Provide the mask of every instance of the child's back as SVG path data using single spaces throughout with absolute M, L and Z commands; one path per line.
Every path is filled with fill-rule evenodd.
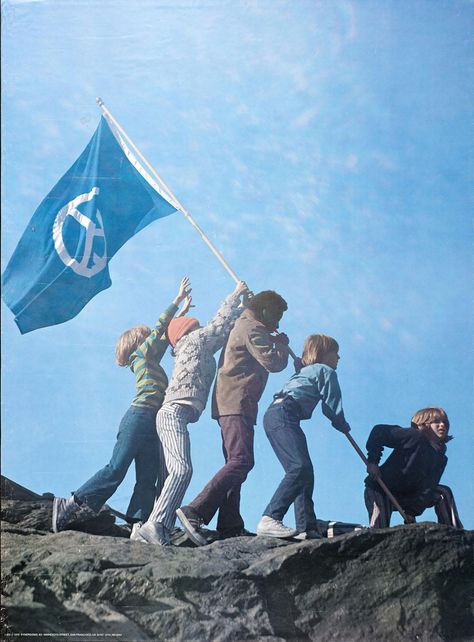
M 338 427 L 345 422 L 342 407 L 342 400 L 340 387 L 335 369 L 325 364 L 315 363 L 302 367 L 300 371 L 292 376 L 282 389 L 281 394 L 290 396 L 297 401 L 301 411 L 301 419 L 309 419 L 318 403 L 322 400 L 322 410 L 326 417 Z

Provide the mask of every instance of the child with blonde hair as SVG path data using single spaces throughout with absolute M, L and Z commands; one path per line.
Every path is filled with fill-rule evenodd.
M 339 359 L 339 346 L 336 340 L 324 334 L 317 334 L 308 336 L 304 345 L 300 371 L 293 375 L 281 391 L 274 398 L 264 417 L 264 428 L 270 443 L 285 471 L 285 475 L 266 508 L 257 527 L 257 535 L 283 538 L 294 537 L 301 539 L 320 537 L 313 503 L 314 475 L 312 462 L 309 454 L 305 435 L 300 425 L 301 420 L 310 419 L 317 404 L 321 401 L 323 414 L 329 419 L 336 430 L 345 433 L 350 432 L 350 427 L 345 419 L 342 407 L 341 394 L 336 370 Z M 296 529 L 285 526 L 282 521 L 292 502 L 294 504 Z
M 418 410 L 412 418 L 410 428 L 405 428 L 395 425 L 376 425 L 372 430 L 367 441 L 368 461 L 367 471 L 369 475 L 365 481 L 365 501 L 370 521 L 370 527 L 377 528 L 388 527 L 394 507 L 377 482 L 377 477 L 381 478 L 405 512 L 415 522 L 415 516 L 421 515 L 426 508 L 434 507 L 439 523 L 463 529 L 451 489 L 447 486 L 438 484 L 447 464 L 446 445 L 453 437 L 449 433 L 449 420 L 445 411 L 438 407 L 429 407 Z M 394 450 L 383 464 L 379 466 L 384 446 Z
M 160 316 L 153 330 L 145 325 L 138 325 L 121 334 L 116 346 L 116 361 L 119 366 L 130 367 L 136 378 L 136 394 L 120 423 L 117 439 L 110 462 L 95 474 L 67 499 L 55 496 L 53 504 L 53 531 L 57 532 L 65 529 L 72 524 L 86 520 L 98 513 L 106 501 L 111 497 L 123 480 L 132 462 L 135 461 L 136 483 L 127 511 L 128 516 L 143 520 L 148 519 L 161 481 L 157 479 L 160 468 L 161 449 L 155 426 L 156 414 L 162 404 L 168 383 L 167 375 L 159 364 L 169 344 L 164 335 L 181 302 L 185 301 L 179 317 L 186 313 L 191 303 L 189 278 L 185 277 L 181 282 L 177 296 L 172 303 Z

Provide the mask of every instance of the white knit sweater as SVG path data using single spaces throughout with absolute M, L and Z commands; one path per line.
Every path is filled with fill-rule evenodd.
M 216 363 L 214 354 L 223 347 L 236 320 L 240 315 L 244 308 L 240 306 L 240 295 L 231 294 L 223 302 L 213 319 L 204 327 L 199 328 L 183 336 L 174 347 L 175 359 L 175 364 L 171 380 L 165 394 L 163 405 L 170 402 L 191 404 L 197 411 L 197 418 L 203 411 L 206 405 L 210 390 L 216 371 Z

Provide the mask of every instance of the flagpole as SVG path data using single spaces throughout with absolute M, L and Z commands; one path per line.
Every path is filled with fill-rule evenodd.
M 107 119 L 111 121 L 132 148 L 136 154 L 143 162 L 158 181 L 164 190 L 175 203 L 178 207 L 177 208 L 187 219 L 199 234 L 204 241 L 229 274 L 237 283 L 241 280 L 231 268 L 217 249 L 199 226 L 180 202 L 166 183 L 147 159 L 143 155 L 107 108 L 101 98 L 97 96 L 96 101 Z M 293 350 L 288 346 L 290 356 L 295 360 L 297 357 Z
M 96 100 L 99 106 L 102 110 L 107 119 L 110 119 L 114 125 L 124 137 L 136 153 L 145 164 L 175 202 L 178 206 L 178 210 L 183 214 L 199 234 L 203 240 L 230 275 L 237 283 L 241 280 L 232 269 L 214 245 L 184 207 L 155 169 L 147 159 L 143 155 L 106 107 L 102 99 L 98 97 Z

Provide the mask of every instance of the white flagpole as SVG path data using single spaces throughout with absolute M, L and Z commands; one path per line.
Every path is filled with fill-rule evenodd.
M 201 229 L 170 189 L 147 159 L 141 153 L 133 142 L 109 111 L 105 106 L 104 102 L 98 97 L 96 100 L 107 120 L 110 120 L 131 146 L 136 154 L 143 162 L 158 181 L 164 190 L 178 206 L 177 208 L 187 219 L 195 229 L 216 257 L 234 280 L 238 283 L 240 280 L 236 274 L 231 268 L 217 249 Z

